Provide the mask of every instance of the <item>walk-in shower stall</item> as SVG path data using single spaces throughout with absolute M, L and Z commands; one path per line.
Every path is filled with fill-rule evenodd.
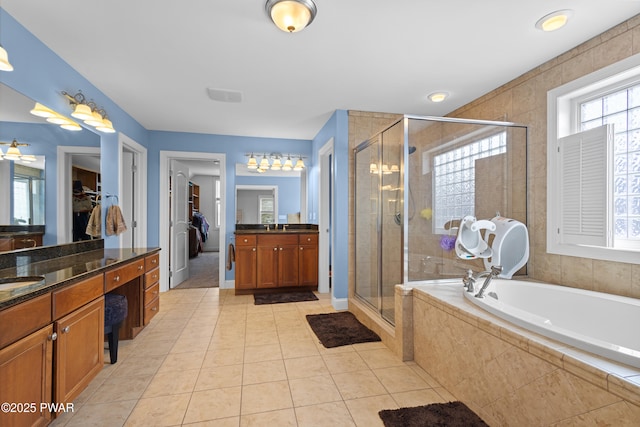
M 394 285 L 427 280 L 460 280 L 467 270 L 483 271 L 482 259 L 464 260 L 455 255 L 454 244 L 460 220 L 469 214 L 479 219 L 489 219 L 499 215 L 527 224 L 527 130 L 525 126 L 507 122 L 412 116 L 405 117 L 357 146 L 354 153 L 355 169 L 355 296 L 380 313 L 386 321 L 394 324 Z M 525 265 L 517 274 L 527 274 Z

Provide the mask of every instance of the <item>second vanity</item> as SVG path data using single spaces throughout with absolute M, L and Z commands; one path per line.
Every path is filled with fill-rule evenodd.
M 159 311 L 159 248 L 127 249 L 104 249 L 99 240 L 84 243 L 41 248 L 0 255 L 0 282 L 9 282 L 15 278 L 41 278 L 23 286 L 0 286 L 0 400 L 14 404 L 15 411 L 0 412 L 0 425 L 46 425 L 55 417 L 56 409 L 73 401 L 100 371 L 104 364 L 104 294 L 111 293 L 126 295 L 128 304 L 128 314 L 120 329 L 119 339 L 131 339 L 138 335 Z

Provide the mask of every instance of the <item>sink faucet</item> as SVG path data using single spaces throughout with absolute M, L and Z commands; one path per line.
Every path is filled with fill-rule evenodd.
M 474 297 L 480 298 L 484 298 L 484 293 L 489 285 L 492 279 L 498 276 L 502 271 L 502 266 L 492 266 L 490 271 L 486 271 L 481 273 L 476 276 L 476 280 L 481 277 L 486 277 L 484 282 L 478 293 Z
M 284 232 L 285 231 L 287 230 L 287 228 L 288 224 L 283 224 L 282 228 Z
M 269 231 L 270 230 L 270 226 L 269 224 L 265 224 L 264 226 L 266 231 Z

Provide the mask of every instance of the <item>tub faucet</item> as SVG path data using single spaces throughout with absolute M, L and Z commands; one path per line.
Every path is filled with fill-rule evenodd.
M 484 298 L 484 293 L 489 285 L 492 279 L 498 276 L 502 271 L 502 266 L 491 266 L 491 270 L 480 273 L 476 278 L 477 279 L 484 276 L 486 277 L 484 282 L 481 288 L 475 297 L 480 298 Z
M 467 269 L 466 276 L 461 280 L 463 281 L 464 289 L 468 292 L 474 292 L 474 288 L 476 280 L 476 279 L 473 274 L 473 270 L 469 269 L 468 271 Z

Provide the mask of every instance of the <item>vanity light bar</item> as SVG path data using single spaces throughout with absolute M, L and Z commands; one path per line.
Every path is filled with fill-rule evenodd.
M 95 102 L 91 101 L 87 101 L 83 93 L 79 90 L 76 94 L 72 95 L 64 91 L 62 93 L 68 100 L 73 109 L 71 116 L 83 121 L 86 124 L 93 127 L 100 132 L 109 133 L 114 133 L 116 132 L 111 121 L 110 121 L 106 112 L 103 108 L 99 108 Z
M 281 171 L 300 171 L 306 167 L 304 163 L 302 155 L 292 156 L 298 158 L 295 164 L 293 162 L 290 154 L 287 155 L 286 160 L 282 164 L 283 155 L 274 153 L 268 154 L 265 153 L 261 155 L 262 159 L 258 163 L 257 159 L 260 155 L 256 156 L 253 152 L 249 154 L 245 154 L 248 158 L 246 165 L 248 169 L 257 170 L 257 172 L 261 173 L 267 170 Z M 271 163 L 269 159 L 274 159 Z

